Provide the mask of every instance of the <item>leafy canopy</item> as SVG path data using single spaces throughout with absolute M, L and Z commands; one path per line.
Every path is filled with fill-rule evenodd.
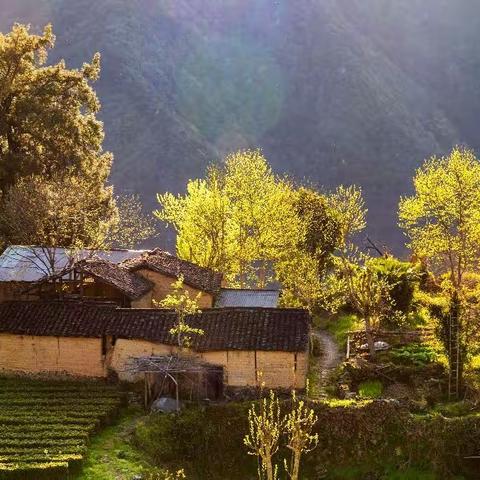
M 433 157 L 417 170 L 414 180 L 415 195 L 401 199 L 399 209 L 400 225 L 410 240 L 409 245 L 416 255 L 427 260 L 432 268 L 436 269 L 439 273 L 448 273 L 453 289 L 461 289 L 465 272 L 478 269 L 480 254 L 480 163 L 472 150 L 456 147 L 449 156 L 440 158 Z
M 16 24 L 8 34 L 0 34 L 0 189 L 4 191 L 19 177 L 35 174 L 53 175 L 56 171 L 70 167 L 82 174 L 102 183 L 109 174 L 112 158 L 111 154 L 102 152 L 103 124 L 95 118 L 100 108 L 100 103 L 90 83 L 98 79 L 100 71 L 100 55 L 96 53 L 90 63 L 85 63 L 81 69 L 67 69 L 63 60 L 54 65 L 46 65 L 48 50 L 54 47 L 55 38 L 50 25 L 45 28 L 43 35 L 31 35 L 28 26 Z
M 230 284 L 263 287 L 273 280 L 279 280 L 283 286 L 283 302 L 287 305 L 303 305 L 312 308 L 323 301 L 322 276 L 330 266 L 332 254 L 346 243 L 352 235 L 363 228 L 365 223 L 365 209 L 360 189 L 353 187 L 340 187 L 331 194 L 322 194 L 311 188 L 294 186 L 288 179 L 275 175 L 264 156 L 257 150 L 245 150 L 228 155 L 222 163 L 210 167 L 205 178 L 188 182 L 186 195 L 175 196 L 169 193 L 158 195 L 160 207 L 155 213 L 159 219 L 174 227 L 177 234 L 177 254 L 182 258 L 224 273 Z
M 129 247 L 153 234 L 153 225 L 143 216 L 138 198 L 125 196 L 114 198 L 112 187 L 107 185 L 113 158 L 111 154 L 102 152 L 103 125 L 96 117 L 101 105 L 91 85 L 100 75 L 100 54 L 95 54 L 90 64 L 86 62 L 80 70 L 68 69 L 63 61 L 51 66 L 46 65 L 48 50 L 54 47 L 55 37 L 49 24 L 41 35 L 31 34 L 28 26 L 16 24 L 8 34 L 0 34 L 0 192 L 2 196 L 0 206 L 0 236 L 4 244 L 42 245 L 48 248 L 67 247 L 73 250 L 85 248 L 94 249 L 116 246 Z
M 177 316 L 175 326 L 170 329 L 169 333 L 177 338 L 177 343 L 180 348 L 190 348 L 193 335 L 204 335 L 203 329 L 198 329 L 191 327 L 187 324 L 187 317 L 201 311 L 198 306 L 198 302 L 201 292 L 195 298 L 191 298 L 189 292 L 184 286 L 184 279 L 181 274 L 176 281 L 172 285 L 172 292 L 158 303 L 159 308 L 173 309 Z
M 299 224 L 293 203 L 293 189 L 286 180 L 276 177 L 260 151 L 245 150 L 228 155 L 222 164 L 211 166 L 205 179 L 189 181 L 186 196 L 175 196 L 169 193 L 157 196 L 161 207 L 155 213 L 158 218 L 173 226 L 177 233 L 177 254 L 182 258 L 224 273 L 231 284 L 251 284 L 263 286 L 271 279 L 273 264 L 286 256 L 296 243 Z

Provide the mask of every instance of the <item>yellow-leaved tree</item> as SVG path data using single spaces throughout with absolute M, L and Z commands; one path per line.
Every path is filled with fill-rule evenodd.
M 187 194 L 175 196 L 169 193 L 157 195 L 161 208 L 155 212 L 157 217 L 173 227 L 177 234 L 177 254 L 182 258 L 224 273 L 231 284 L 264 287 L 274 274 L 274 265 L 289 254 L 297 241 L 299 225 L 293 202 L 294 192 L 289 182 L 274 175 L 266 160 L 258 150 L 245 150 L 228 155 L 223 163 L 209 167 L 205 180 L 191 180 L 187 186 Z
M 399 207 L 400 225 L 404 230 L 410 241 L 409 246 L 417 256 L 425 260 L 432 270 L 445 278 L 443 285 L 444 292 L 452 299 L 452 309 L 459 318 L 460 377 L 469 345 L 474 338 L 471 334 L 473 325 L 471 321 L 475 316 L 469 315 L 469 311 L 474 305 L 467 301 L 468 296 L 466 274 L 479 272 L 480 263 L 480 163 L 473 151 L 467 148 L 455 147 L 449 156 L 440 158 L 434 157 L 426 161 L 417 171 L 414 178 L 414 195 L 401 199 Z
M 188 291 L 184 286 L 184 278 L 180 275 L 176 281 L 172 283 L 172 292 L 157 304 L 158 307 L 174 310 L 176 316 L 175 325 L 170 329 L 169 333 L 176 338 L 178 347 L 182 350 L 191 347 L 193 336 L 198 335 L 204 335 L 204 330 L 191 327 L 187 322 L 187 317 L 201 312 L 198 305 L 198 301 L 200 297 L 200 293 L 194 298 L 191 297 Z

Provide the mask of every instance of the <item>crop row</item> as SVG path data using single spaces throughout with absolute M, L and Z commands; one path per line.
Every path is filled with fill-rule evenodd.
M 69 405 L 73 406 L 90 405 L 90 406 L 97 405 L 114 405 L 119 404 L 119 400 L 110 398 L 97 398 L 93 397 L 89 398 L 76 398 L 72 397 L 68 398 L 52 398 L 34 397 L 30 398 L 20 397 L 14 397 L 10 399 L 2 401 L 1 404 L 16 405 L 30 405 L 34 407 L 38 405 Z
M 54 432 L 69 432 L 81 434 L 86 433 L 91 433 L 93 429 L 91 425 L 66 425 L 59 423 L 46 425 L 44 424 L 16 425 L 0 425 L 0 438 L 19 433 L 24 434 L 40 434 Z
M 0 376 L 0 386 L 36 386 L 40 387 L 61 386 L 68 386 L 76 389 L 85 388 L 107 388 L 116 389 L 115 385 L 108 384 L 102 381 L 85 377 L 81 379 L 69 379 L 61 378 L 55 379 L 50 376 L 35 379 L 31 377 L 21 376 Z
M 3 441 L 26 440 L 34 440 L 39 441 L 53 439 L 82 439 L 87 442 L 89 435 L 88 431 L 81 431 L 75 430 L 71 431 L 67 430 L 61 431 L 55 431 L 33 432 L 21 432 L 7 433 L 3 434 L 0 438 L 0 445 Z
M 51 462 L 65 462 L 80 461 L 83 459 L 83 455 L 78 453 L 68 453 L 66 454 L 62 453 L 46 455 L 45 453 L 40 453 L 34 454 L 27 452 L 23 453 L 19 453 L 7 454 L 6 455 L 0 454 L 0 465 L 3 463 L 17 463 L 44 462 L 47 460 Z
M 122 394 L 114 387 L 98 382 L 45 382 L 41 380 L 32 381 L 19 378 L 0 378 L 0 479 L 64 479 L 70 470 L 79 466 L 87 450 L 89 436 L 117 412 L 121 404 Z
M 84 455 L 87 450 L 87 446 L 84 444 L 80 445 L 63 445 L 51 446 L 47 448 L 43 447 L 0 447 L 0 455 L 10 455 L 14 454 L 25 455 L 42 455 L 46 458 L 51 458 L 49 457 L 53 455 L 68 454 L 73 454 Z
M 85 391 L 76 393 L 74 392 L 67 392 L 63 391 L 59 392 L 40 392 L 36 391 L 26 392 L 0 392 L 0 404 L 17 399 L 37 399 L 88 399 L 98 401 L 120 401 L 120 395 L 109 392 L 99 392 L 97 395 L 95 392 Z
M 53 439 L 32 438 L 28 439 L 13 439 L 5 438 L 7 439 L 0 438 L 0 447 L 44 447 L 59 446 L 80 445 L 85 444 L 85 438 L 75 438 Z
M 26 478 L 38 480 L 42 479 L 51 480 L 63 479 L 67 477 L 69 465 L 68 462 L 47 462 L 29 463 L 8 463 L 0 464 L 0 480 L 23 480 Z

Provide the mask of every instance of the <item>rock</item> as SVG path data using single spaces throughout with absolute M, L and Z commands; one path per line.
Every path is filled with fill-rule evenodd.
M 377 341 L 375 342 L 374 343 L 374 347 L 375 351 L 384 351 L 390 349 L 390 345 L 386 342 L 382 341 Z M 360 346 L 360 350 L 365 351 L 369 350 L 368 344 L 364 344 Z
M 177 411 L 177 404 L 175 399 L 168 397 L 160 397 L 153 402 L 151 406 L 151 412 L 159 412 L 168 413 Z M 178 406 L 181 407 L 181 405 Z

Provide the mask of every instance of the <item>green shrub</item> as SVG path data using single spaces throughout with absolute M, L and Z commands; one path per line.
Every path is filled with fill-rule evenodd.
M 329 323 L 327 328 L 329 332 L 333 335 L 338 345 L 344 348 L 347 342 L 348 332 L 356 330 L 362 328 L 362 325 L 358 318 L 355 314 L 342 314 L 337 317 L 333 318 Z
M 410 313 L 415 290 L 420 280 L 420 271 L 417 266 L 409 262 L 404 262 L 390 256 L 386 257 L 377 258 L 372 261 L 372 265 L 378 276 L 386 281 L 389 286 L 389 294 L 394 305 L 392 309 L 405 315 Z
M 437 353 L 431 346 L 424 344 L 410 344 L 408 345 L 392 349 L 390 353 L 393 358 L 399 362 L 408 365 L 423 366 L 436 361 L 438 357 Z
M 422 307 L 426 308 L 430 315 L 431 316 L 437 319 L 441 318 L 448 311 L 449 307 L 449 300 L 447 297 L 440 295 L 433 295 L 421 290 L 416 290 L 414 297 L 414 302 L 417 309 Z
M 360 480 L 368 478 L 383 479 L 433 479 L 452 480 L 451 472 L 464 473 L 463 456 L 477 455 L 480 450 L 480 414 L 446 419 L 441 414 L 414 416 L 393 401 L 367 400 L 360 402 L 310 402 L 319 419 L 314 429 L 320 439 L 320 447 L 305 456 L 302 470 L 304 479 L 329 478 Z M 170 466 L 172 471 L 184 466 L 188 480 L 243 480 L 256 478 L 256 465 L 253 457 L 247 455 L 243 440 L 248 428 L 247 415 L 249 403 L 241 404 L 213 405 L 203 408 L 194 408 L 186 410 L 177 415 L 150 415 L 135 431 L 135 443 L 142 449 L 153 456 L 160 467 Z M 431 471 L 436 475 L 430 477 L 426 473 Z
M 363 382 L 359 385 L 359 396 L 362 398 L 371 399 L 375 399 L 380 397 L 383 391 L 383 386 L 381 382 L 377 380 L 371 380 Z
M 452 418 L 453 417 L 460 417 L 465 416 L 471 414 L 475 407 L 471 403 L 464 401 L 459 401 L 457 402 L 452 402 L 443 404 L 439 404 L 435 406 L 435 411 L 441 414 L 446 417 Z

